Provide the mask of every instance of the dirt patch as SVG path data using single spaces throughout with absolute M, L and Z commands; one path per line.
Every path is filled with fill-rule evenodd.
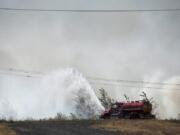
M 127 135 L 180 135 L 180 123 L 176 123 L 167 121 L 155 120 L 104 120 L 106 121 L 102 121 L 93 125 L 92 127 L 97 129 L 101 129 L 109 131 L 114 131 Z
M 0 135 L 15 135 L 17 134 L 6 125 L 8 124 L 0 124 Z

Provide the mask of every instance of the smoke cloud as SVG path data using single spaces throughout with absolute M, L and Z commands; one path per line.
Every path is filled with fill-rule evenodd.
M 180 56 L 180 26 L 179 28 L 180 20 L 179 12 L 154 12 L 132 13 L 78 13 L 40 12 L 0 11 L 0 67 L 12 67 L 17 69 L 21 69 L 39 71 L 47 73 L 59 68 L 73 67 L 79 70 L 86 76 L 130 80 L 140 80 L 157 82 L 180 83 L 180 64 L 179 60 Z M 172 8 L 179 7 L 179 0 L 158 0 L 145 3 L 134 0 L 134 2 L 127 0 L 126 2 L 113 0 L 112 2 L 106 1 L 96 1 L 87 2 L 83 1 L 74 2 L 69 6 L 68 1 L 55 1 L 53 5 L 51 1 L 33 1 L 23 2 L 21 1 L 11 2 L 7 0 L 0 2 L 3 7 L 26 7 L 66 9 L 116 9 L 153 9 Z M 32 105 L 37 102 L 36 89 L 40 87 L 41 81 L 37 78 L 30 79 L 28 78 L 0 75 L 0 96 L 5 104 L 10 104 L 8 108 L 12 108 L 12 110 L 19 110 L 16 115 L 24 116 L 22 108 L 26 108 L 28 112 L 32 112 Z M 175 117 L 180 112 L 179 101 L 180 92 L 173 90 L 179 86 L 157 86 L 163 88 L 163 90 L 143 89 L 142 86 L 147 86 L 144 84 L 135 88 L 131 88 L 120 86 L 105 86 L 100 84 L 92 85 L 95 90 L 102 87 L 106 89 L 110 95 L 118 100 L 124 100 L 123 94 L 126 94 L 135 100 L 139 98 L 139 94 L 142 90 L 147 92 L 147 95 L 152 96 L 159 105 L 159 113 L 162 118 Z M 51 94 L 51 88 L 47 89 L 50 86 L 46 86 L 46 93 Z M 17 102 L 16 106 L 12 106 L 10 101 Z M 47 104 L 46 101 L 41 101 L 41 104 Z M 35 111 L 33 116 L 39 116 Z M 17 96 L 22 98 L 17 101 Z M 53 87 L 55 82 L 51 82 Z M 53 101 L 50 103 L 55 106 Z M 148 86 L 155 87 L 148 84 Z M 21 105 L 23 102 L 23 107 Z
M 11 83 L 4 79 L 4 86 L 1 90 L 0 111 L 1 118 L 12 119 L 10 118 L 17 119 L 24 119 L 31 118 L 36 119 L 54 117 L 57 113 L 61 113 L 69 117 L 71 113 L 75 115 L 79 118 L 90 118 L 94 116 L 99 115 L 104 109 L 96 96 L 94 91 L 87 81 L 80 72 L 74 69 L 69 68 L 67 69 L 63 69 L 55 71 L 44 76 L 38 79 L 34 82 L 29 84 L 28 80 L 18 80 L 14 78 L 6 78 L 12 80 Z

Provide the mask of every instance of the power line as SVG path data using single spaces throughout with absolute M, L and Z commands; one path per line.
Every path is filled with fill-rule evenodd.
M 32 77 L 30 78 L 34 77 L 32 78 L 36 77 L 40 77 L 44 74 L 42 72 L 27 70 L 20 69 L 10 68 L 4 68 L 0 67 L 0 75 L 8 75 L 12 76 L 25 77 L 29 77 L 27 78 Z
M 28 74 L 28 73 L 33 74 L 43 75 L 43 73 L 38 71 L 25 70 L 21 69 L 11 68 L 4 68 L 0 67 L 0 71 L 7 71 L 16 72 Z
M 90 84 L 102 85 L 107 86 L 114 86 L 125 87 L 136 88 L 141 89 L 139 88 L 143 89 L 141 88 L 148 89 L 152 89 L 163 90 L 166 88 L 152 87 L 147 87 L 141 86 L 143 87 L 139 86 L 141 87 L 129 85 L 124 85 L 109 83 L 95 82 L 90 81 Z M 12 73 L 0 72 L 0 75 L 5 75 L 16 76 L 20 77 L 33 78 L 39 77 L 41 76 L 28 75 L 18 74 Z M 171 89 L 172 90 L 174 90 L 179 91 L 180 89 L 173 89 L 175 88 Z
M 32 78 L 38 77 L 40 76 L 36 76 L 32 75 L 34 76 L 30 75 L 25 75 L 12 73 L 0 72 L 0 75 L 4 75 L 13 76 L 21 77 Z
M 77 13 L 84 12 L 96 12 L 94 13 L 103 12 L 173 12 L 180 11 L 180 8 L 164 9 L 48 9 L 32 8 L 5 8 L 1 7 L 0 10 L 11 11 L 26 11 L 41 12 L 79 12 Z
M 155 89 L 160 90 L 164 90 L 167 88 L 154 87 L 150 87 L 152 86 L 148 87 L 144 86 L 141 87 L 129 85 L 122 85 L 118 84 L 106 83 L 101 83 L 97 82 L 99 83 L 95 82 L 90 82 L 90 84 L 102 85 L 107 86 L 114 86 L 125 87 L 136 88 L 141 89 L 139 88 L 143 89 L 141 88 L 146 89 Z M 171 89 L 172 90 L 180 91 L 180 89 L 173 89 L 175 88 Z M 169 89 L 168 87 L 167 89 Z
M 180 84 L 179 83 L 175 84 L 173 83 L 169 83 L 155 82 L 140 81 L 127 80 L 113 79 L 100 78 L 94 77 L 87 77 L 91 80 L 102 81 L 108 82 L 123 83 L 134 83 L 139 84 L 137 83 L 143 84 L 147 84 L 162 85 L 175 85 L 180 86 Z
M 152 82 L 140 81 L 124 80 L 107 79 L 103 78 L 92 77 L 88 77 L 86 78 L 90 81 L 89 82 L 96 84 L 111 85 L 122 86 L 122 83 L 124 87 L 125 85 L 123 84 L 133 84 L 140 85 L 144 84 L 159 85 L 176 86 L 180 86 L 180 84 L 167 83 L 157 82 Z M 4 68 L 0 67 L 0 74 L 5 75 L 10 75 L 26 77 L 43 77 L 41 76 L 45 75 L 45 73 L 37 71 L 28 70 L 12 68 Z M 156 88 L 154 87 L 150 86 L 152 87 L 150 88 Z M 151 87 L 146 87 L 149 88 Z

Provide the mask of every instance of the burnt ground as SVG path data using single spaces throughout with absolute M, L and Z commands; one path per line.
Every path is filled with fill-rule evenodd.
M 9 123 L 8 125 L 11 129 L 15 131 L 17 135 L 117 135 L 117 132 L 105 131 L 106 130 L 96 129 L 91 126 L 94 122 L 95 121 L 50 121 L 43 121 L 41 122 L 19 122 Z M 120 135 L 119 133 L 118 135 Z
M 122 120 L 99 120 L 95 121 L 91 120 L 75 120 L 69 121 L 71 120 L 61 121 L 35 121 L 29 122 L 25 121 L 21 122 L 14 122 L 2 124 L 0 124 L 0 135 L 180 135 L 180 121 L 168 120 L 126 120 L 120 119 Z

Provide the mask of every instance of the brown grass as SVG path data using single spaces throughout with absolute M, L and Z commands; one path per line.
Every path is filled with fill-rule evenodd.
M 16 135 L 16 133 L 12 130 L 5 124 L 0 124 L 0 135 Z
M 126 135 L 180 135 L 180 123 L 176 123 L 168 121 L 156 120 L 106 120 L 97 124 L 97 123 L 92 126 L 95 128 L 101 129 L 105 130 L 114 131 L 122 133 Z

